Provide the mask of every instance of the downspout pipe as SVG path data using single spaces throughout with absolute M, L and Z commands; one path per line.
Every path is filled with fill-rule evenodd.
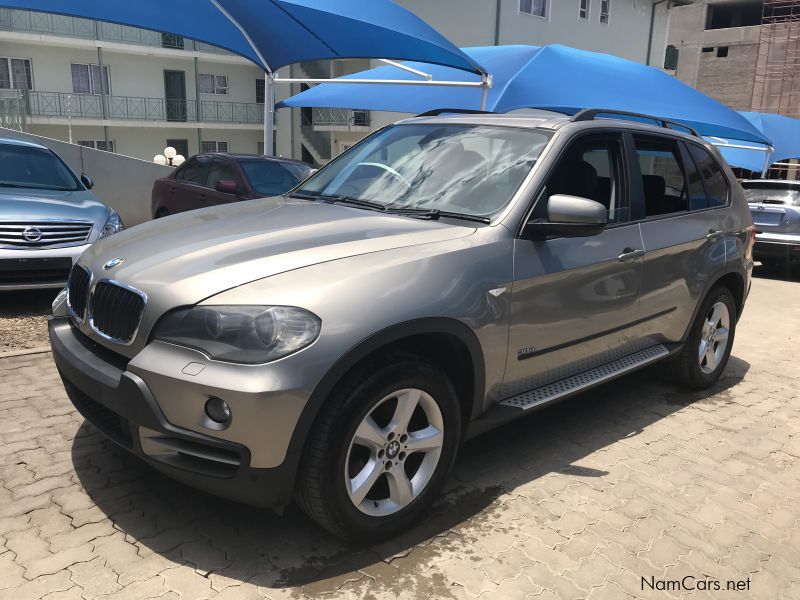
M 654 35 L 655 18 L 657 6 L 665 2 L 669 2 L 672 0 L 658 0 L 652 4 L 648 39 L 646 59 L 646 65 L 650 66 L 651 61 L 653 37 Z M 669 4 L 668 7 L 669 10 Z
M 494 39 L 494 45 L 497 46 L 500 44 L 500 30 L 501 26 L 500 24 L 501 18 L 502 0 L 496 0 L 495 22 Z

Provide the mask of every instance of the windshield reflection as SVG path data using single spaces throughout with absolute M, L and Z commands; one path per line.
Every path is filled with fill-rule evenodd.
M 477 216 L 491 215 L 505 207 L 517 191 L 549 140 L 549 134 L 541 130 L 486 126 L 427 124 L 407 124 L 390 127 L 370 137 L 335 160 L 306 182 L 297 192 L 314 196 L 343 197 L 377 203 L 392 208 L 409 208 L 447 211 Z

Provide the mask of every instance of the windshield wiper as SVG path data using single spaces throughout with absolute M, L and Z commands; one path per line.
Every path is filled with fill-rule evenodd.
M 489 217 L 473 215 L 464 213 L 444 211 L 437 209 L 404 208 L 400 207 L 394 208 L 390 207 L 386 210 L 391 214 L 406 215 L 421 218 L 426 218 L 432 220 L 438 220 L 442 217 L 458 219 L 488 224 L 492 221 Z
M 356 207 L 365 208 L 382 212 L 388 211 L 386 205 L 376 202 L 352 197 L 341 195 L 339 196 L 321 196 L 321 198 L 328 199 L 334 204 L 339 204 Z
M 318 196 L 307 194 L 300 192 L 290 192 L 285 195 L 287 197 L 307 200 L 316 201 L 318 198 Z

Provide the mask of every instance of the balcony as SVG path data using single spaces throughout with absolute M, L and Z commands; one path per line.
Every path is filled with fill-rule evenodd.
M 238 124 L 263 124 L 264 112 L 264 104 L 201 100 L 198 105 L 197 100 L 172 100 L 168 99 L 110 95 L 106 96 L 43 91 L 27 91 L 21 93 L 27 116 L 57 118 L 145 121 L 225 123 Z
M 342 130 L 361 131 L 365 131 L 369 130 L 370 122 L 370 111 L 332 108 L 313 108 L 312 122 L 315 129 L 322 131 L 337 131 Z
M 221 54 L 233 56 L 233 54 L 221 48 L 179 36 L 101 21 L 23 10 L 0 8 L 0 31 L 46 34 L 92 40 L 97 40 L 153 47 Z

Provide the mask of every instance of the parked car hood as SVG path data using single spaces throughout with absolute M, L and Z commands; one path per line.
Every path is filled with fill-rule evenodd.
M 227 289 L 280 273 L 346 257 L 467 236 L 475 232 L 474 228 L 379 213 L 374 211 L 303 200 L 291 200 L 275 197 L 186 212 L 144 224 L 110 237 L 93 246 L 83 255 L 81 261 L 91 268 L 96 278 L 109 277 L 139 289 L 149 295 L 149 310 L 163 312 L 176 306 L 196 303 Z M 102 265 L 114 258 L 125 259 L 119 266 L 106 271 Z
M 83 220 L 105 223 L 110 210 L 93 194 L 87 190 L 73 191 L 60 191 L 40 189 L 14 188 L 0 188 L 0 221 L 34 221 L 46 219 Z

